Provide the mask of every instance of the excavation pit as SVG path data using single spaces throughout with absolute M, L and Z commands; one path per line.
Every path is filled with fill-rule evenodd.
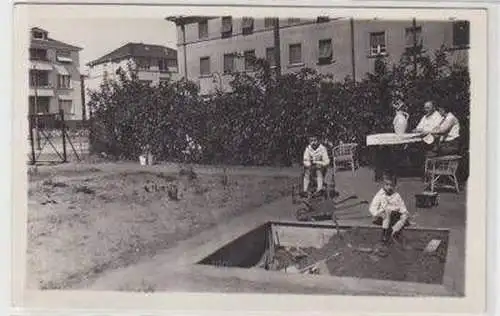
M 448 252 L 449 231 L 444 229 L 409 228 L 404 231 L 403 243 L 394 242 L 386 248 L 380 247 L 381 228 L 369 226 L 343 226 L 337 227 L 324 223 L 268 222 L 238 237 L 198 262 L 198 264 L 228 268 L 260 269 L 264 272 L 274 271 L 284 274 L 305 274 L 314 277 L 344 277 L 437 285 L 443 284 L 443 278 Z

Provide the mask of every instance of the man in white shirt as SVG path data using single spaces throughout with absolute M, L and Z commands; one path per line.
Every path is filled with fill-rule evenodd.
M 424 111 L 425 115 L 422 118 L 417 126 L 412 132 L 426 134 L 430 133 L 442 123 L 443 117 L 436 109 L 435 105 L 433 101 L 427 101 L 424 105 Z
M 316 194 L 321 194 L 323 191 L 324 180 L 330 161 L 326 147 L 320 143 L 317 136 L 311 136 L 309 139 L 309 144 L 306 148 L 303 155 L 304 174 L 303 185 L 303 189 L 302 196 L 306 196 L 309 188 L 311 173 L 316 173 L 317 184 L 316 189 Z
M 439 126 L 434 129 L 432 133 L 437 140 L 436 153 L 439 155 L 451 155 L 458 154 L 460 149 L 460 124 L 457 118 L 444 106 L 441 106 L 437 109 L 444 118 Z

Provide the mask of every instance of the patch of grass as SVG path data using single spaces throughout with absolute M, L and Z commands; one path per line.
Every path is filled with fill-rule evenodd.
M 178 179 L 177 178 L 175 175 L 163 173 L 159 173 L 155 175 L 157 176 L 157 177 L 166 181 L 167 182 L 172 182 Z
M 77 186 L 74 188 L 74 192 L 76 193 L 93 194 L 91 195 L 95 194 L 95 190 L 88 187 L 89 186 L 83 185 L 79 185 L 81 186 Z
M 198 195 L 202 195 L 208 192 L 209 190 L 210 189 L 201 185 L 197 185 L 195 186 L 194 187 L 194 191 L 193 189 L 194 194 Z
M 45 180 L 41 183 L 45 186 L 50 186 L 54 188 L 58 187 L 62 188 L 67 187 L 69 186 L 65 183 L 61 182 L 55 182 L 51 179 L 46 179 L 48 180 Z
M 198 176 L 195 171 L 194 171 L 192 167 L 189 167 L 185 168 L 181 168 L 180 172 L 179 170 L 179 175 L 185 177 L 186 177 L 190 180 L 194 180 L 198 178 Z

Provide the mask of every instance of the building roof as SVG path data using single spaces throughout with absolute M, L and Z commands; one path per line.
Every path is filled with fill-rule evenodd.
M 38 27 L 35 27 L 31 28 L 31 32 L 36 31 L 41 32 L 46 34 L 46 39 L 37 39 L 31 38 L 30 44 L 30 48 L 43 48 L 45 49 L 50 48 L 70 50 L 74 51 L 78 51 L 82 50 L 82 48 L 59 41 L 48 37 L 48 31 Z
M 115 60 L 121 60 L 132 57 L 149 57 L 158 58 L 173 59 L 177 60 L 177 51 L 171 48 L 159 45 L 146 44 L 142 43 L 128 43 L 115 50 L 95 60 L 88 63 L 87 66 L 92 66 L 103 63 Z
M 218 17 L 210 16 L 172 16 L 170 17 L 164 18 L 169 21 L 173 22 L 177 25 L 183 25 L 187 24 L 196 23 L 211 19 L 215 19 Z

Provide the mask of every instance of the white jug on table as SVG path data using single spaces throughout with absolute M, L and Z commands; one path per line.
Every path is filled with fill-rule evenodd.
M 407 129 L 408 123 L 409 114 L 403 111 L 398 110 L 397 112 L 396 110 L 396 114 L 393 121 L 394 130 L 396 134 L 403 134 L 405 133 Z

